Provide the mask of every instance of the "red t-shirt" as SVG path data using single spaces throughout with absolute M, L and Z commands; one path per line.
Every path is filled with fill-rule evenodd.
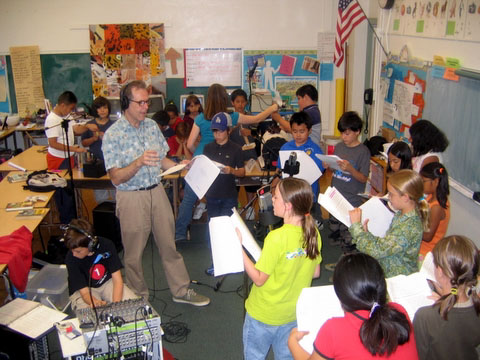
M 179 117 L 177 117 L 174 124 L 171 126 L 170 127 L 174 130 L 175 130 L 177 125 L 181 122 L 183 122 L 183 120 Z
M 169 156 L 175 156 L 177 152 L 180 145 L 177 140 L 177 139 L 176 135 L 169 137 L 167 141 L 170 149 L 168 153 Z
M 334 318 L 327 320 L 318 332 L 314 345 L 314 350 L 321 356 L 327 359 L 343 360 L 352 359 L 379 359 L 388 358 L 385 356 L 373 356 L 364 346 L 361 341 L 359 333 L 363 321 L 367 319 L 369 315 L 369 310 L 362 310 L 352 313 L 346 312 L 344 317 L 340 318 Z M 402 359 L 418 359 L 416 344 L 411 323 L 411 331 L 408 343 L 406 343 L 397 347 L 396 351 L 388 357 L 389 360 Z M 391 306 L 408 316 L 405 310 L 401 305 L 394 303 L 388 303 Z

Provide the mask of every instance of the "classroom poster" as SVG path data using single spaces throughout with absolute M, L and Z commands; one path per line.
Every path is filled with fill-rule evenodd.
M 249 76 L 251 73 L 251 87 L 253 92 L 263 92 L 267 91 L 271 92 L 273 97 L 277 91 L 288 107 L 298 108 L 298 103 L 295 94 L 296 90 L 301 86 L 309 83 L 318 89 L 318 83 L 320 68 L 320 63 L 317 59 L 317 50 L 245 50 L 243 57 L 243 66 L 242 87 L 248 94 L 250 89 Z
M 0 55 L 0 112 L 9 113 L 10 111 L 8 92 L 7 71 L 6 58 L 4 55 Z M 1 122 L 4 119 L 0 119 Z
M 166 94 L 166 81 L 164 35 L 164 25 L 160 22 L 150 24 L 111 24 L 89 25 L 92 80 L 93 91 L 94 97 L 101 96 L 118 97 L 121 87 L 132 80 L 142 80 L 146 83 L 152 94 Z
M 461 40 L 480 41 L 480 0 L 425 0 L 421 1 L 415 0 L 397 0 L 392 11 L 392 20 L 390 24 L 390 32 L 397 34 L 425 37 L 457 39 Z
M 30 116 L 38 110 L 45 108 L 44 101 L 43 83 L 40 58 L 39 46 L 23 46 L 21 47 L 10 47 L 10 53 L 12 65 L 14 84 L 15 82 L 15 92 L 18 112 L 21 117 Z

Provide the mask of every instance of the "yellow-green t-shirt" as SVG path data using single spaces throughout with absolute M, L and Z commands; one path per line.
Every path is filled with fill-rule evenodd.
M 302 247 L 303 241 L 303 234 L 301 226 L 286 224 L 280 228 L 270 232 L 265 239 L 261 255 L 255 267 L 270 276 L 260 288 L 254 284 L 246 303 L 246 309 L 250 316 L 263 323 L 270 325 L 282 325 L 296 320 L 296 303 L 302 289 L 310 286 L 316 265 L 320 264 L 322 259 L 320 254 L 313 260 L 309 259 Z M 318 247 L 321 251 L 321 237 L 317 230 Z

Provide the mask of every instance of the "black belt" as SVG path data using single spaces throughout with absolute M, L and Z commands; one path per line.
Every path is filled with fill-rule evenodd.
M 155 184 L 150 186 L 137 189 L 135 190 L 138 191 L 142 191 L 151 190 L 158 186 L 158 184 Z

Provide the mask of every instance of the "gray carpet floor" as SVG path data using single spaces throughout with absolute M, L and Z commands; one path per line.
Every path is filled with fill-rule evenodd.
M 162 318 L 162 325 L 166 333 L 163 339 L 163 346 L 178 360 L 206 359 L 210 360 L 221 359 L 243 359 L 242 336 L 242 330 L 244 314 L 244 298 L 246 293 L 244 283 L 244 274 L 234 274 L 226 276 L 218 291 L 213 290 L 219 279 L 205 274 L 205 269 L 211 265 L 211 254 L 207 239 L 207 226 L 204 222 L 191 225 L 191 241 L 177 243 L 177 249 L 182 254 L 192 281 L 197 283 L 191 285 L 194 290 L 210 298 L 211 302 L 207 307 L 198 308 L 190 305 L 173 303 L 165 280 L 162 267 L 155 244 L 151 241 L 147 244 L 143 260 L 145 276 L 150 288 L 150 302 Z M 323 245 L 322 250 L 322 266 L 321 277 L 313 281 L 312 286 L 330 284 L 329 280 L 333 273 L 325 269 L 324 264 L 336 262 L 341 254 L 341 249 L 329 244 L 328 233 L 330 232 L 326 229 L 321 231 Z M 272 353 L 267 359 L 273 359 Z M 253 227 L 253 222 L 248 225 Z

